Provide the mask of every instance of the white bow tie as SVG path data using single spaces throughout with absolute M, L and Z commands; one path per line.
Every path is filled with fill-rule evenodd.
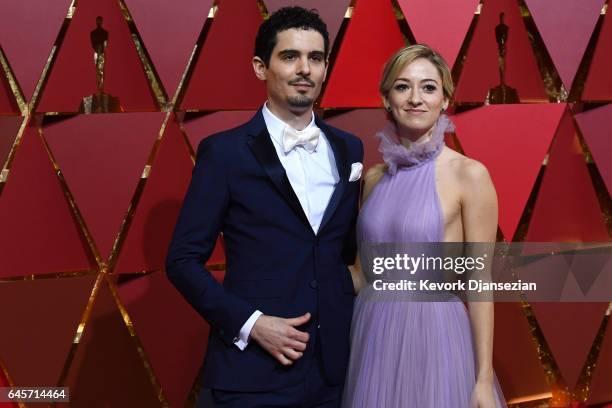
M 282 144 L 284 152 L 287 153 L 297 146 L 301 146 L 310 153 L 314 152 L 318 143 L 320 133 L 320 129 L 313 126 L 303 130 L 299 131 L 289 126 L 285 126 L 282 136 Z

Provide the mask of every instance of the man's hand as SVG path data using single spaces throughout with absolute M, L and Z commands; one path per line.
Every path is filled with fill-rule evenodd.
M 309 337 L 308 333 L 300 331 L 294 328 L 304 324 L 310 320 L 310 312 L 295 318 L 287 319 L 271 316 L 261 315 L 256 321 L 251 331 L 250 336 L 264 349 L 285 366 L 291 365 L 294 361 L 303 356 L 303 352 L 306 348 Z

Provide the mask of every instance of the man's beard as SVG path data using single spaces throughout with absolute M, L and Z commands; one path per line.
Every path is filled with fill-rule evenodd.
M 289 97 L 287 101 L 290 106 L 296 108 L 307 108 L 313 105 L 314 101 L 314 99 L 308 96 L 304 95 L 299 95 L 295 96 Z

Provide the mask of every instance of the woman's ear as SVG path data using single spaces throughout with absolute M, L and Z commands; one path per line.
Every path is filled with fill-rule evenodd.
M 388 112 L 392 111 L 391 110 L 390 104 L 386 96 L 382 96 L 383 105 L 386 111 Z
M 448 109 L 449 103 L 449 99 L 447 98 L 445 98 L 442 106 L 442 112 L 446 111 Z

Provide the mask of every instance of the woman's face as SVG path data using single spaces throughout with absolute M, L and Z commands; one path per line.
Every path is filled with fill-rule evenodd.
M 429 131 L 433 126 L 443 110 L 447 108 L 448 102 L 443 93 L 442 80 L 437 68 L 428 60 L 424 58 L 419 58 L 406 65 L 401 71 L 395 81 L 385 100 L 385 105 L 390 111 L 397 125 L 400 136 L 408 137 L 414 141 Z

